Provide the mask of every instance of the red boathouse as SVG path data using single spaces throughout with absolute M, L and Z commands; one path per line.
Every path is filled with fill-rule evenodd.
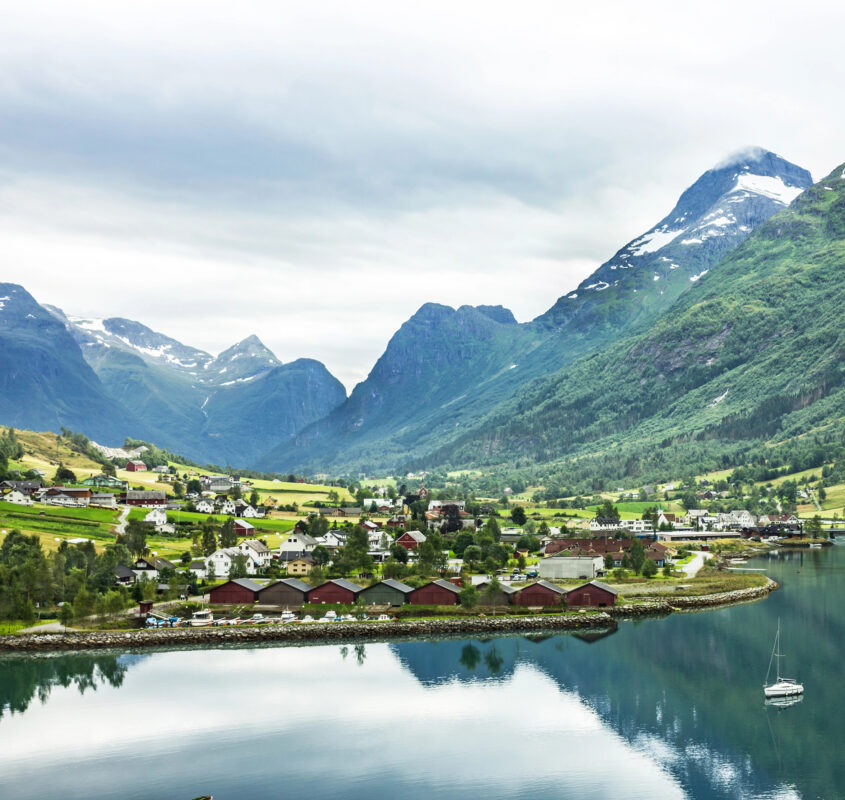
M 253 604 L 257 599 L 257 593 L 263 586 L 248 579 L 231 579 L 225 583 L 210 590 L 210 604 Z
M 333 579 L 310 590 L 307 595 L 307 602 L 312 603 L 345 604 L 350 604 L 354 603 L 363 587 L 344 579 Z
M 513 597 L 513 602 L 520 606 L 529 606 L 544 607 L 560 605 L 563 597 L 567 592 L 560 587 L 545 580 L 541 580 L 526 586 L 517 592 Z
M 459 603 L 460 589 L 453 584 L 446 580 L 438 579 L 413 590 L 408 596 L 408 602 L 415 605 L 455 605 Z

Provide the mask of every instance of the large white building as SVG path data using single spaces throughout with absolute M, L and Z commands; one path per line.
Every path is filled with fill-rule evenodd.
M 553 556 L 539 560 L 539 576 L 543 579 L 578 579 L 591 580 L 604 572 L 604 559 L 600 556 Z

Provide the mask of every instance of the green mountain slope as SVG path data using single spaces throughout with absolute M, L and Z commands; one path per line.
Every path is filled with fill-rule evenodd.
M 714 453 L 735 451 L 765 443 L 771 446 L 810 431 L 837 431 L 843 426 L 845 333 L 840 322 L 845 299 L 845 168 L 839 167 L 763 225 L 720 263 L 719 268 L 700 280 L 651 329 L 577 362 L 564 372 L 536 381 L 455 443 L 423 461 L 432 464 L 505 464 L 518 457 L 539 464 L 574 455 L 601 454 L 615 474 L 622 476 L 635 468 L 627 463 L 638 451 L 679 448 Z

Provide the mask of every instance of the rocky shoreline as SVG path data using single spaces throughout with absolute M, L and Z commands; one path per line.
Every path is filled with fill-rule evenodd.
M 553 614 L 516 617 L 471 617 L 381 622 L 369 621 L 323 624 L 298 624 L 229 628 L 185 628 L 143 629 L 135 631 L 111 631 L 10 635 L 0 637 L 0 653 L 113 649 L 117 648 L 138 649 L 192 645 L 218 646 L 228 643 L 288 642 L 292 643 L 376 640 L 463 634 L 504 634 L 538 631 L 603 629 L 621 620 L 666 615 L 675 611 L 704 609 L 761 599 L 779 586 L 771 578 L 765 586 L 718 594 L 620 606 L 601 611 L 562 615 Z

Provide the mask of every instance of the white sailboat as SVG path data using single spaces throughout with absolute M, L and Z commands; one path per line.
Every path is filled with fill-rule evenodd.
M 766 698 L 781 698 L 792 697 L 803 694 L 805 688 L 794 679 L 782 677 L 780 673 L 780 659 L 784 656 L 779 652 L 780 642 L 780 620 L 778 620 L 778 625 L 772 653 L 764 685 L 764 693 Z M 772 662 L 777 660 L 776 667 L 777 678 L 773 684 L 769 684 L 769 677 L 771 670 Z

